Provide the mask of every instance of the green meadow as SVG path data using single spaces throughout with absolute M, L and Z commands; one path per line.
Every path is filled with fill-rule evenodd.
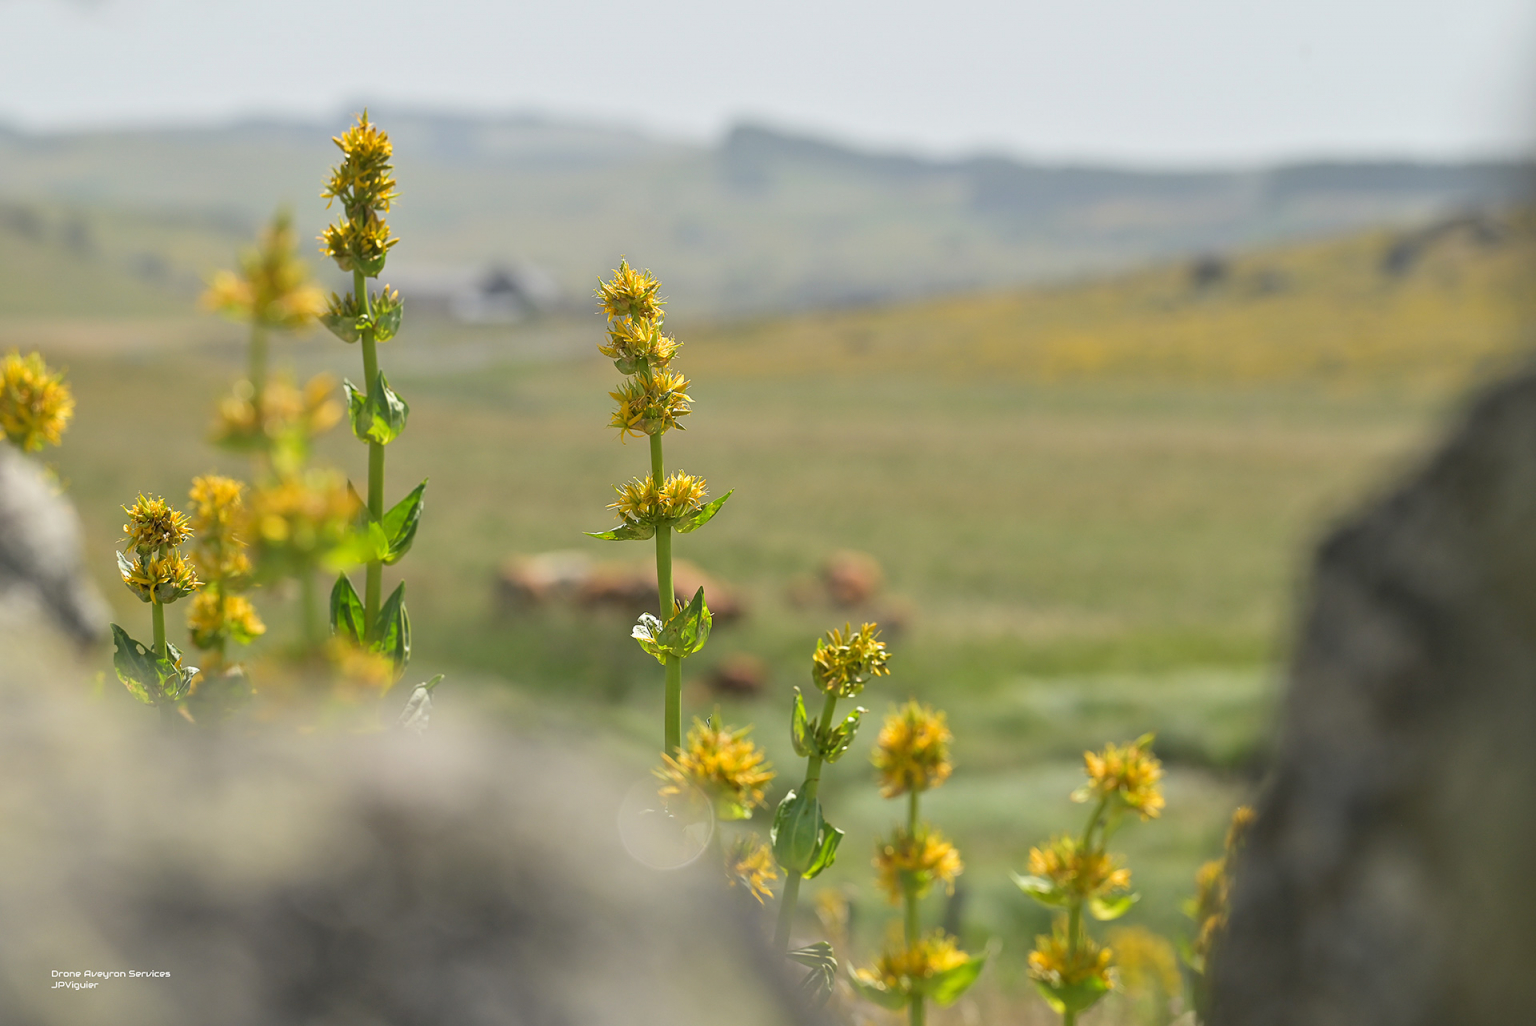
M 827 814 L 849 832 L 836 867 L 808 885 L 850 888 L 860 942 L 877 944 L 887 916 L 867 868 L 875 837 L 898 813 L 879 801 L 866 756 L 886 707 L 913 695 L 949 711 L 956 772 L 924 809 L 964 852 L 963 924 L 972 943 L 994 932 L 1006 941 L 991 986 L 1006 994 L 1021 984 L 1028 941 L 1047 921 L 1006 877 L 1051 830 L 1079 828 L 1080 808 L 1069 803 L 1083 748 L 1154 731 L 1169 769 L 1166 816 L 1118 835 L 1145 898 L 1128 919 L 1177 936 L 1197 864 L 1217 853 L 1231 808 L 1252 794 L 1264 768 L 1280 681 L 1313 544 L 1338 520 L 1420 458 L 1472 385 L 1521 359 L 1532 237 L 1528 222 L 1513 218 L 1497 244 L 1446 237 L 1403 275 L 1385 274 L 1380 259 L 1394 240 L 1383 233 L 1240 255 L 1218 282 L 1196 285 L 1183 264 L 1072 285 L 731 324 L 706 324 L 672 311 L 695 404 L 684 434 L 668 436 L 668 463 L 737 493 L 708 530 L 679 539 L 674 550 L 741 593 L 748 611 L 685 665 L 685 712 L 749 723 L 786 776 L 797 766 L 786 735 L 792 687 L 806 684 L 815 636 L 861 612 L 791 597 L 835 550 L 870 553 L 886 572 L 882 605 L 904 621 L 890 636 L 893 668 L 859 699 L 873 711 L 854 750 L 826 774 Z M 645 563 L 649 548 L 583 537 L 610 525 L 611 486 L 645 470 L 647 450 L 606 428 L 616 371 L 596 353 L 600 317 L 470 328 L 412 315 L 380 359 L 412 409 L 410 431 L 388 451 L 391 493 L 429 476 L 426 515 L 407 567 L 415 642 L 411 675 L 450 674 L 437 696 L 442 716 L 454 716 L 455 694 L 481 693 L 525 730 L 531 716 L 594 741 L 639 776 L 660 738 L 660 672 L 628 637 L 632 616 L 563 606 L 499 609 L 494 597 L 499 565 L 513 555 L 576 549 L 599 561 Z M 215 401 L 242 364 L 238 328 L 151 303 L 126 315 L 13 316 L 0 323 L 0 348 L 36 346 L 68 371 L 80 405 L 55 463 L 85 523 L 89 559 L 118 616 L 133 620 L 143 609 L 116 581 L 112 557 L 126 503 L 142 490 L 183 497 L 194 473 L 243 468 L 205 443 Z M 300 373 L 357 374 L 357 355 L 327 335 L 281 341 L 276 359 Z M 717 698 L 704 681 L 719 660 L 745 652 L 768 667 L 760 696 Z M 257 651 L 283 645 L 294 597 L 256 594 L 273 629 Z M 321 453 L 360 480 L 362 448 L 336 430 Z

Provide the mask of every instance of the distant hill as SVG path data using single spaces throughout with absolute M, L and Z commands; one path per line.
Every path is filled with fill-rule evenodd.
M 1066 278 L 1132 266 L 1161 258 L 1333 234 L 1367 225 L 1419 223 L 1455 210 L 1502 207 L 1523 194 L 1534 171 L 1527 163 L 1312 163 L 1257 170 L 1175 172 L 1028 163 L 997 155 L 946 161 L 864 150 L 751 125 L 738 126 L 713 147 L 679 143 L 620 128 L 565 123 L 531 116 L 472 117 L 380 109 L 374 113 L 395 138 L 402 199 L 392 220 L 404 240 L 395 261 L 401 272 L 498 261 L 540 267 L 577 303 L 621 254 L 660 273 L 679 316 L 717 316 L 838 305 Z M 99 219 L 185 226 L 141 252 L 124 238 L 122 260 L 164 264 L 164 281 L 183 294 L 280 203 L 292 205 L 302 229 L 317 234 L 328 216 L 317 193 L 336 152 L 328 138 L 346 123 L 342 116 L 325 125 L 257 120 L 220 128 L 51 134 L 0 131 L 0 198 L 13 209 L 59 209 L 87 227 Z

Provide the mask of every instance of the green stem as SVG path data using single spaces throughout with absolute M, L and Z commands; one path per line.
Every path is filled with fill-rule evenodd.
M 787 953 L 802 877 L 798 872 L 786 869 L 786 882 L 781 896 L 773 947 Z M 820 777 L 823 761 L 819 753 L 813 752 L 807 759 L 807 770 L 800 792 L 809 802 L 818 799 Z M 834 691 L 826 693 L 818 734 L 825 735 L 834 717 L 838 695 Z
M 314 571 L 307 567 L 300 571 L 301 601 L 303 624 L 303 631 L 307 647 L 313 652 L 318 651 L 321 645 L 320 613 Z
M 904 888 L 905 914 L 905 933 L 908 950 L 915 949 L 918 944 L 920 935 L 918 902 L 915 886 L 908 882 Z M 908 827 L 909 837 L 915 838 L 919 820 L 919 799 L 920 791 L 915 788 L 909 792 Z M 923 1026 L 925 1016 L 924 997 L 920 994 L 914 994 L 909 1001 L 908 1007 L 911 1026 Z
M 1082 939 L 1082 897 L 1073 899 L 1069 909 L 1067 962 L 1069 966 L 1074 964 Z M 1095 831 L 1100 828 L 1103 815 L 1107 807 L 1108 796 L 1100 798 L 1093 810 L 1085 827 L 1080 844 L 1081 849 L 1086 855 L 1092 842 Z M 1069 1010 L 1063 1013 L 1063 1026 L 1075 1026 L 1077 1012 Z
M 670 753 L 680 750 L 682 743 L 681 676 L 681 660 L 674 656 L 668 656 L 665 663 L 664 706 L 664 752 Z M 676 606 L 673 581 L 670 526 L 664 525 L 657 528 L 655 539 L 659 615 L 664 623 L 675 614 Z M 650 435 L 651 474 L 653 482 L 659 491 L 664 479 L 662 433 Z
M 384 446 L 374 441 L 369 441 L 367 503 L 370 519 L 381 522 L 384 512 Z M 381 603 L 382 560 L 368 562 L 365 573 L 364 614 L 365 641 L 373 642 L 376 631 L 375 623 Z M 364 366 L 364 388 L 369 395 L 373 394 L 379 372 L 374 331 L 370 328 L 363 331 L 360 341 Z M 371 317 L 370 301 L 363 271 L 354 269 L 354 295 L 364 316 Z
M 153 647 L 156 657 L 162 659 L 167 658 L 166 629 L 165 622 L 164 605 L 156 599 L 152 598 L 152 613 Z
M 258 321 L 253 321 L 248 353 L 249 363 L 248 377 L 252 388 L 252 402 L 259 420 L 262 416 L 264 391 L 267 377 L 268 353 L 268 342 L 266 328 Z

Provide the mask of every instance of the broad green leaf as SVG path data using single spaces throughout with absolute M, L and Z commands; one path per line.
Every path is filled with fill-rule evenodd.
M 409 551 L 416 535 L 424 505 L 422 499 L 427 482 L 425 480 L 387 512 L 380 523 L 383 534 L 387 540 L 383 562 L 389 565 L 395 564 Z
M 677 637 L 673 654 L 681 658 L 685 658 L 700 651 L 707 641 L 712 627 L 712 616 L 705 602 L 703 588 L 699 587 L 690 603 L 673 618 L 677 623 Z
M 332 590 L 330 598 L 330 623 L 332 634 L 343 637 L 359 645 L 363 643 L 365 614 L 362 602 L 345 574 L 340 574 Z
M 693 514 L 678 521 L 674 527 L 678 534 L 687 534 L 700 528 L 715 516 L 735 491 L 732 489 L 717 499 L 703 507 Z
M 155 656 L 148 648 L 130 637 L 119 625 L 112 623 L 110 627 L 114 642 L 114 668 L 119 679 L 134 697 L 144 704 L 156 704 L 153 694 L 158 688 L 158 676 L 155 666 Z
M 411 632 L 409 618 L 404 602 L 405 583 L 401 582 L 385 601 L 380 609 L 375 622 L 374 639 L 371 646 L 372 650 L 388 657 L 393 661 L 397 674 L 401 673 L 409 662 L 411 646 Z
M 389 388 L 386 377 L 381 371 L 375 377 L 369 391 L 368 402 L 372 420 L 367 430 L 367 440 L 387 445 L 402 433 L 407 423 L 409 407 L 406 401 Z
M 1010 873 L 1011 878 L 1022 891 L 1042 904 L 1051 907 L 1066 907 L 1070 901 L 1070 896 L 1048 879 L 1037 876 L 1024 876 L 1014 873 Z
M 368 442 L 367 429 L 372 417 L 368 410 L 366 392 L 360 390 L 348 379 L 343 379 L 343 387 L 347 400 L 349 420 L 354 436 L 361 441 Z
M 875 983 L 868 983 L 853 974 L 849 979 L 855 990 L 866 999 L 884 1008 L 891 1010 L 900 1010 L 908 1004 L 908 997 L 899 991 L 889 990 L 882 985 Z
M 389 551 L 389 543 L 383 527 L 378 522 L 366 520 L 366 515 L 363 523 L 348 530 L 340 542 L 326 551 L 321 561 L 326 569 L 341 572 L 354 567 L 372 562 L 385 561 Z
M 1042 981 L 1036 981 L 1036 987 L 1051 1008 L 1059 1014 L 1064 1014 L 1069 1011 L 1080 1012 L 1092 1006 L 1109 991 L 1109 984 L 1101 977 L 1096 975 L 1081 983 L 1058 987 L 1052 986 Z
M 821 833 L 818 839 L 817 849 L 810 865 L 803 874 L 807 878 L 813 878 L 833 864 L 838 846 L 844 835 L 842 831 L 823 820 Z
M 776 860 L 788 871 L 804 874 L 817 857 L 826 842 L 823 836 L 824 826 L 819 802 L 813 799 L 808 800 L 791 788 L 778 806 L 770 832 L 770 837 Z
M 946 1006 L 958 999 L 976 980 L 984 967 L 987 955 L 970 955 L 966 962 L 934 975 L 925 984 L 925 992 L 939 1005 Z
M 1130 893 L 1111 898 L 1096 896 L 1090 899 L 1088 904 L 1090 912 L 1095 919 L 1102 921 L 1109 921 L 1120 918 L 1139 900 L 1139 895 L 1135 893 Z
M 637 524 L 625 523 L 619 527 L 608 531 L 600 532 L 582 532 L 588 536 L 600 540 L 622 541 L 627 540 L 647 540 L 654 537 L 655 529 L 653 525 L 645 523 Z
M 791 738 L 794 751 L 799 757 L 808 757 L 811 753 L 811 741 L 810 736 L 812 732 L 805 704 L 800 689 L 796 686 L 791 725 Z
M 787 952 L 786 957 L 806 967 L 810 970 L 801 982 L 800 988 L 819 1005 L 825 1004 L 833 992 L 838 964 L 833 952 L 832 945 L 824 940 L 805 947 Z
M 368 322 L 364 319 L 339 313 L 327 313 L 316 318 L 334 335 L 343 341 L 349 343 L 356 343 L 362 337 L 362 333 Z

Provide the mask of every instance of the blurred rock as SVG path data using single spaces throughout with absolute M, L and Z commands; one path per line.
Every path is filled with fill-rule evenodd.
M 7 443 L 0 441 L 0 621 L 9 621 L 11 625 L 48 623 L 82 645 L 104 639 L 108 613 L 102 598 L 83 571 L 80 553 L 80 525 L 72 505 L 57 493 L 54 484 L 36 464 Z
M 656 568 L 650 561 L 638 564 L 610 565 L 597 567 L 581 590 L 577 601 L 588 607 L 617 607 L 628 613 L 648 612 L 659 615 Z M 745 612 L 745 603 L 738 590 L 706 573 L 688 560 L 675 560 L 673 566 L 673 589 L 677 601 L 687 603 L 701 586 L 715 624 L 719 625 L 739 619 Z
M 707 675 L 706 683 L 712 693 L 737 697 L 756 697 L 762 693 L 767 684 L 768 672 L 766 663 L 758 657 L 743 653 L 732 653 L 723 658 Z
M 794 978 L 762 943 L 763 917 L 704 866 L 666 873 L 646 869 L 623 853 L 615 823 L 625 784 L 555 735 L 538 744 L 438 722 L 424 735 L 269 734 L 259 737 L 196 730 L 124 703 L 72 701 L 70 681 L 23 674 L 9 658 L 0 672 L 0 939 L 0 1022 L 29 1026 L 477 1026 L 780 1024 L 814 1021 L 794 997 Z M 60 972 L 169 971 L 169 978 L 74 980 L 94 989 L 54 989 Z M 452 703 L 465 723 L 462 693 Z
M 1403 486 L 1338 529 L 1320 547 L 1289 681 L 1275 766 L 1237 870 L 1229 930 L 1212 963 L 1211 1023 L 1215 1026 L 1487 1026 L 1533 1021 L 1536 999 L 1536 882 L 1532 854 L 1536 846 L 1536 563 L 1536 376 L 1528 374 L 1487 392 L 1440 451 Z
M 834 604 L 844 607 L 854 607 L 870 602 L 880 593 L 884 585 L 883 569 L 875 557 L 867 553 L 845 550 L 832 553 L 821 566 L 821 579 L 827 595 Z
M 587 554 L 572 550 L 560 550 L 528 556 L 522 555 L 512 557 L 504 563 L 496 579 L 496 593 L 498 604 L 504 607 L 517 608 L 553 601 L 573 601 L 592 576 L 594 562 Z

